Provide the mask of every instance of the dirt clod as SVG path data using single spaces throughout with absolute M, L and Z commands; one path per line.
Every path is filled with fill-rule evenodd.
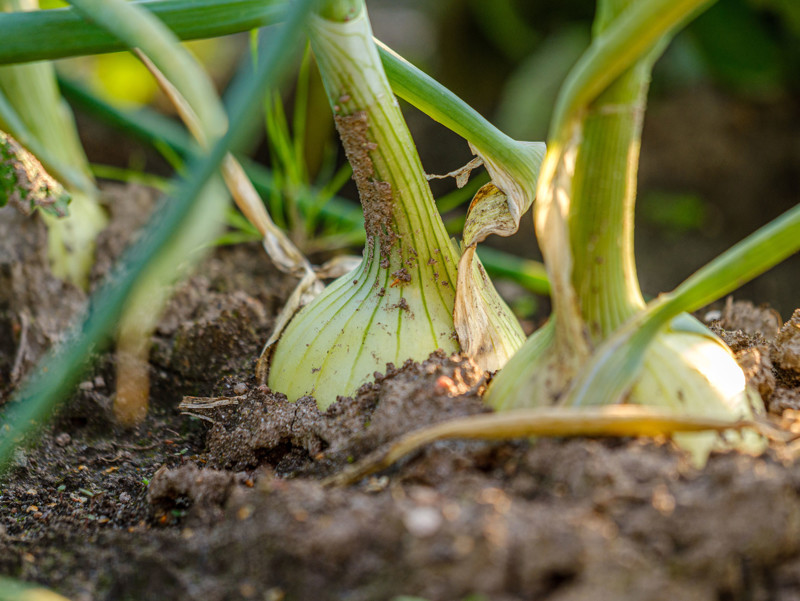
M 222 508 L 229 495 L 235 480 L 234 473 L 227 471 L 198 468 L 195 464 L 191 463 L 174 469 L 163 467 L 156 472 L 150 482 L 147 493 L 147 501 L 153 509 L 157 520 L 176 507 L 191 507 L 191 516 L 196 522 L 207 523 L 218 520 L 222 515 Z
M 781 326 L 782 321 L 779 314 L 773 309 L 767 306 L 758 307 L 748 301 L 734 301 L 732 297 L 728 297 L 725 306 L 720 315 L 719 326 L 726 330 L 740 330 L 751 336 L 760 336 L 769 341 L 774 340 Z
M 773 361 L 784 370 L 793 372 L 796 376 L 800 376 L 800 308 L 793 313 L 790 320 L 785 323 L 778 334 L 775 340 L 775 348 L 772 357 Z
M 764 400 L 768 400 L 775 390 L 776 384 L 776 380 L 773 370 L 773 366 L 770 356 L 770 346 L 763 344 L 758 344 L 742 350 L 736 353 L 736 359 L 744 372 L 748 383 L 756 389 Z

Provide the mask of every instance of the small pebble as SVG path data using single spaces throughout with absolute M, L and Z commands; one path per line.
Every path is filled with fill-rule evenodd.
M 122 503 L 127 503 L 131 500 L 131 496 L 130 494 L 126 492 L 122 492 L 119 497 L 119 501 Z
M 55 441 L 58 446 L 64 447 L 70 444 L 71 440 L 71 436 L 66 432 L 62 432 L 56 436 Z
M 245 598 L 249 599 L 255 597 L 258 591 L 258 590 L 253 584 L 249 582 L 245 582 L 240 585 L 239 590 L 240 594 Z
M 442 517 L 439 511 L 431 507 L 417 507 L 405 513 L 403 517 L 403 523 L 411 534 L 418 537 L 423 538 L 430 536 L 436 533 L 442 524 Z
M 27 454 L 21 449 L 17 449 L 14 453 L 12 460 L 13 466 L 19 468 L 27 468 L 28 464 Z
M 246 393 L 247 391 L 247 385 L 241 382 L 239 383 L 238 383 L 234 386 L 233 391 L 236 395 L 242 395 Z

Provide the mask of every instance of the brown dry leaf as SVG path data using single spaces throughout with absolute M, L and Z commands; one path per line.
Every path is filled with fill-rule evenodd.
M 490 235 L 510 236 L 518 230 L 520 219 L 533 203 L 538 170 L 541 163 L 544 147 L 542 143 L 520 142 L 520 156 L 525 156 L 530 166 L 530 172 L 513 174 L 488 155 L 471 146 L 472 150 L 489 171 L 492 181 L 479 189 L 470 204 L 464 227 L 462 255 L 459 264 L 454 317 L 454 323 L 462 349 L 484 369 L 490 371 L 499 370 L 525 341 L 524 333 L 508 307 L 497 294 L 475 253 L 476 246 Z M 453 174 L 471 170 L 474 161 Z
M 462 350 L 485 371 L 498 371 L 525 341 L 525 336 L 511 311 L 496 291 L 475 253 L 475 245 L 465 247 L 458 268 L 457 292 L 454 310 L 454 324 Z
M 467 183 L 472 171 L 483 165 L 483 161 L 481 157 L 475 157 L 465 165 L 457 169 L 443 175 L 425 174 L 428 181 L 435 179 L 445 179 L 451 177 L 455 179 L 457 188 L 463 188 Z

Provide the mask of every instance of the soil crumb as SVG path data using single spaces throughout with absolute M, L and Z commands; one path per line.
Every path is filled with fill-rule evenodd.
M 222 518 L 222 507 L 229 496 L 236 479 L 232 472 L 197 467 L 193 462 L 189 464 L 172 469 L 163 466 L 153 476 L 148 487 L 147 501 L 153 509 L 155 519 L 159 520 L 177 507 L 190 507 L 191 509 L 186 522 L 212 523 Z
M 718 324 L 723 330 L 734 331 L 739 330 L 750 336 L 760 336 L 769 341 L 775 340 L 782 323 L 781 318 L 777 311 L 768 306 L 756 306 L 748 301 L 734 301 L 732 297 L 727 297 L 723 311 L 719 315 Z
M 773 359 L 782 369 L 793 372 L 796 376 L 800 376 L 800 308 L 793 313 L 790 320 L 785 323 L 778 334 L 775 341 L 775 350 L 773 354 Z
M 381 257 L 388 257 L 397 240 L 397 235 L 393 227 L 393 193 L 390 182 L 375 180 L 375 168 L 368 152 L 376 149 L 378 145 L 368 140 L 368 117 L 366 111 L 359 111 L 349 116 L 335 115 L 335 123 L 344 147 L 347 158 L 353 168 L 353 177 L 358 189 L 364 214 L 367 237 L 377 241 Z

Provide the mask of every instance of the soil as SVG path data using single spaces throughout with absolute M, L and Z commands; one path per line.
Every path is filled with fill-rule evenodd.
M 504 442 L 454 441 L 435 443 L 381 473 L 349 488 L 325 488 L 320 481 L 402 434 L 439 421 L 488 411 L 480 399 L 488 377 L 466 358 L 435 353 L 425 362 L 388 367 L 351 398 L 341 398 L 323 413 L 309 397 L 294 403 L 254 381 L 254 365 L 273 320 L 295 282 L 273 269 L 258 245 L 219 248 L 176 293 L 151 343 L 151 410 L 140 427 L 127 431 L 113 424 L 114 357 L 104 354 L 32 446 L 19 451 L 0 487 L 0 574 L 47 586 L 75 601 L 193 599 L 211 601 L 255 599 L 381 601 L 411 595 L 431 600 L 575 600 L 579 599 L 792 600 L 800 598 L 800 472 L 793 444 L 777 443 L 758 458 L 732 453 L 715 454 L 700 471 L 667 440 L 554 439 Z M 704 315 L 731 346 L 773 414 L 795 429 L 800 411 L 800 310 L 785 324 L 772 310 L 732 301 Z M 0 353 L 5 378 L 16 361 L 22 334 L 16 325 L 27 306 L 48 315 L 57 309 L 44 307 L 54 284 L 43 275 L 41 257 L 32 252 L 41 233 L 28 221 L 14 226 L 19 238 L 32 237 L 34 244 L 14 247 L 29 253 L 4 267 L 2 319 L 11 333 Z M 27 362 L 58 337 L 28 339 Z M 118 233 L 133 230 L 119 225 L 147 211 L 113 211 Z M 121 251 L 119 234 L 101 243 L 109 259 Z M 76 314 L 84 296 L 59 290 Z M 9 297 L 24 293 L 27 304 L 12 304 Z M 38 292 L 23 285 L 26 280 L 45 286 Z M 141 190 L 135 193 L 144 205 L 153 204 Z

